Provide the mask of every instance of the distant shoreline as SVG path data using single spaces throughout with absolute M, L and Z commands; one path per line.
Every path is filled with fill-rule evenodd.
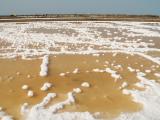
M 160 16 L 152 15 L 115 15 L 109 14 L 111 15 L 99 14 L 45 14 L 41 15 L 12 15 L 4 16 L 6 15 L 0 16 L 0 22 L 24 22 L 41 21 L 132 21 L 149 22 L 160 22 Z

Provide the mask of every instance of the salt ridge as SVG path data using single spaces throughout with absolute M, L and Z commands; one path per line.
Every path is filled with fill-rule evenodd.
M 49 56 L 47 55 L 46 54 L 43 58 L 42 63 L 40 67 L 41 68 L 40 73 L 39 73 L 41 77 L 43 77 L 47 76 L 48 72 L 48 68 L 49 60 Z
M 143 105 L 143 109 L 141 111 L 134 113 L 123 113 L 117 118 L 114 119 L 117 120 L 138 120 L 136 119 L 143 120 L 159 120 L 160 110 L 159 111 L 160 105 L 160 98 L 159 100 L 160 95 L 159 90 L 160 92 L 160 84 L 159 84 L 154 80 L 150 80 L 145 77 L 145 73 L 139 72 L 141 73 L 137 73 L 137 78 L 141 81 L 139 82 L 140 86 L 145 87 L 145 89 L 144 91 L 134 90 L 130 90 L 124 89 L 123 93 L 126 94 L 131 94 L 133 97 L 135 102 L 141 103 Z
M 75 89 L 67 94 L 68 98 L 64 101 L 60 102 L 50 106 L 48 108 L 44 107 L 50 102 L 51 102 L 51 100 L 57 96 L 55 93 L 50 93 L 44 98 L 42 102 L 34 106 L 29 109 L 27 107 L 27 110 L 21 109 L 23 111 L 28 111 L 27 115 L 25 112 L 26 120 L 45 120 L 43 119 L 48 120 L 64 120 L 65 117 L 65 120 L 76 120 L 74 119 L 81 120 L 95 120 L 93 116 L 88 112 L 68 112 L 58 113 L 59 110 L 63 109 L 65 105 L 70 105 L 74 103 L 75 103 L 75 99 L 74 95 L 81 92 L 79 90 L 79 88 L 75 88 Z M 24 108 L 23 106 L 22 108 Z M 78 92 L 77 91 L 78 89 Z

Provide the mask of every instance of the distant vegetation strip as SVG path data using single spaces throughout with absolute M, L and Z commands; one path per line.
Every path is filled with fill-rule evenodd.
M 155 22 L 160 22 L 160 16 L 152 15 L 122 15 L 102 14 L 45 14 L 41 15 L 11 15 L 7 16 L 3 15 L 0 16 L 0 22 L 19 22 L 36 21 L 88 21 L 86 20 L 91 21 L 138 21 Z

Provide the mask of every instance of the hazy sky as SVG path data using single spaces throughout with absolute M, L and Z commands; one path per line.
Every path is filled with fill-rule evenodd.
M 113 14 L 111 13 L 118 14 L 116 13 L 125 14 L 147 14 L 160 15 L 160 0 L 0 0 L 0 15 L 13 14 L 34 14 L 53 13 L 108 13 Z

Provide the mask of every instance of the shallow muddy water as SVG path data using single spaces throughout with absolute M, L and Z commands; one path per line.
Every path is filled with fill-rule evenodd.
M 0 102 L 2 107 L 4 107 L 7 112 L 15 117 L 16 120 L 22 119 L 20 113 L 20 106 L 26 102 L 30 104 L 28 105 L 33 105 L 41 101 L 45 97 L 48 92 L 53 92 L 58 94 L 57 98 L 51 102 L 53 104 L 61 101 L 66 98 L 66 94 L 74 88 L 80 87 L 83 92 L 75 96 L 76 100 L 76 103 L 70 106 L 66 106 L 62 111 L 78 111 L 82 112 L 86 111 L 93 112 L 99 112 L 106 113 L 107 117 L 111 117 L 116 116 L 122 112 L 133 112 L 138 111 L 142 109 L 142 105 L 138 103 L 133 102 L 131 96 L 122 94 L 122 89 L 119 88 L 125 80 L 128 84 L 127 88 L 132 89 L 140 89 L 133 85 L 138 81 L 139 81 L 136 77 L 136 73 L 128 71 L 127 67 L 130 66 L 141 71 L 151 68 L 150 67 L 155 64 L 139 56 L 133 56 L 125 54 L 119 53 L 113 58 L 113 53 L 106 53 L 99 56 L 85 55 L 57 55 L 49 57 L 49 71 L 48 76 L 43 78 L 39 76 L 40 67 L 41 61 L 40 59 L 31 60 L 11 59 L 0 59 L 0 74 L 1 78 L 0 83 Z M 101 69 L 110 68 L 116 71 L 120 74 L 122 78 L 115 81 L 113 77 L 109 73 L 105 72 L 94 72 L 93 69 L 97 69 Z M 27 96 L 27 90 L 22 90 L 21 87 L 26 83 L 32 91 L 33 90 L 34 94 L 31 98 Z M 40 89 L 45 82 L 49 82 L 53 84 L 52 88 L 45 92 L 41 91 Z M 84 88 L 79 85 L 84 82 L 88 82 L 92 86 L 89 88 Z M 152 73 L 148 73 L 148 77 L 156 79 L 156 77 Z M 80 71 L 76 74 L 72 73 L 76 67 Z M 66 76 L 60 76 L 59 73 L 66 73 Z M 155 68 L 153 72 L 159 71 L 160 68 Z M 122 66 L 119 68 L 115 67 L 118 65 Z M 140 67 L 140 65 L 144 65 L 144 67 Z

